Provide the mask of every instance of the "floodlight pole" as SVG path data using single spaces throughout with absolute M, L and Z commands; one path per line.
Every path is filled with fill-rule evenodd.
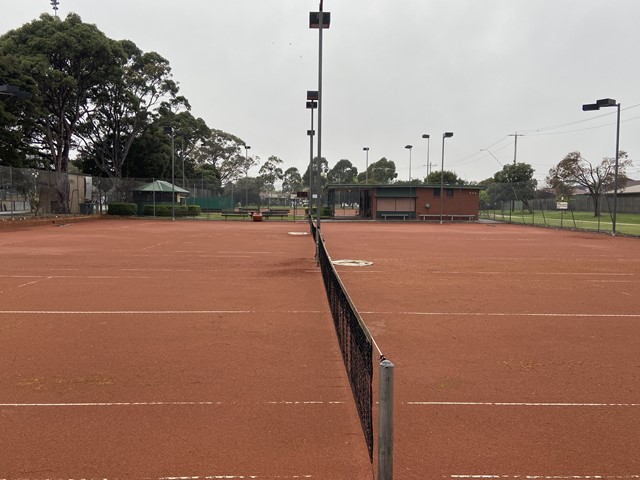
M 443 222 L 443 216 L 444 194 L 444 165 L 445 143 L 445 139 L 453 136 L 453 132 L 446 132 L 443 134 L 442 147 L 442 153 L 441 174 L 440 197 L 440 224 L 444 223 Z
M 412 177 L 411 173 L 412 161 L 412 150 L 413 146 L 411 145 L 406 145 L 405 148 L 409 150 L 409 183 L 411 183 Z
M 363 147 L 363 149 L 366 153 L 366 157 L 365 174 L 365 185 L 368 184 L 368 161 L 369 151 L 369 147 Z
M 245 144 L 244 146 L 245 150 L 245 208 L 248 208 L 248 171 L 249 167 L 248 158 L 248 150 L 252 147 Z
M 171 202 L 172 208 L 172 220 L 175 221 L 175 168 L 174 170 L 175 163 L 174 154 L 175 150 L 174 145 L 174 130 L 173 126 L 164 126 L 164 132 L 171 135 L 171 155 L 172 177 L 171 185 L 172 187 L 172 198 Z
M 323 11 L 323 0 L 320 0 L 319 9 L 316 22 L 316 12 L 311 12 L 310 17 L 310 28 L 318 28 L 319 32 L 319 46 L 318 81 L 318 128 L 317 151 L 318 163 L 317 167 L 318 185 L 317 189 L 318 195 L 317 202 L 317 240 L 319 249 L 321 221 L 321 205 L 322 183 L 321 179 L 322 141 L 322 99 L 323 95 L 322 88 L 323 43 L 323 30 L 330 27 L 330 13 Z
M 426 168 L 426 172 L 427 178 L 429 175 L 429 166 L 430 142 L 430 135 L 428 134 L 424 134 L 423 133 L 422 138 L 427 140 L 427 157 Z
M 311 110 L 311 130 L 307 130 L 307 134 L 310 138 L 310 153 L 309 176 L 309 192 L 310 196 L 308 197 L 309 211 L 311 219 L 313 215 L 312 205 L 313 195 L 313 138 L 315 134 L 314 125 L 314 111 L 318 105 L 318 91 L 307 91 L 307 97 L 306 108 Z
M 614 169 L 614 193 L 612 219 L 612 236 L 616 236 L 617 212 L 617 203 L 618 181 L 619 159 L 619 147 L 620 125 L 620 120 L 621 104 L 612 98 L 598 99 L 595 104 L 582 104 L 582 111 L 589 111 L 600 110 L 601 107 L 617 107 L 616 138 L 615 164 Z

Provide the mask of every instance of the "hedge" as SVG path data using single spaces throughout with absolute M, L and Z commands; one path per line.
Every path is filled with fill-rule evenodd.
M 112 203 L 108 205 L 107 215 L 116 215 L 133 216 L 137 215 L 137 205 L 134 203 Z

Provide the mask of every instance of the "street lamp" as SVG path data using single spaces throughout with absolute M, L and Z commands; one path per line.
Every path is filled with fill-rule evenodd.
M 322 77 L 323 55 L 323 30 L 330 28 L 330 12 L 323 12 L 323 0 L 320 0 L 318 12 L 310 12 L 309 19 L 309 26 L 310 28 L 319 30 L 319 46 L 318 69 L 318 129 L 317 152 L 318 162 L 317 169 L 318 185 L 317 189 L 318 193 L 317 213 L 318 247 L 319 248 L 320 237 L 319 233 L 321 220 L 321 183 L 322 133 Z
M 422 137 L 423 139 L 427 139 L 427 155 L 426 170 L 427 178 L 429 175 L 429 170 L 430 164 L 429 166 L 430 141 L 430 135 L 428 134 L 423 134 Z
M 411 176 L 411 154 L 413 146 L 411 145 L 406 145 L 405 148 L 409 150 L 409 181 L 410 183 L 412 179 Z
M 445 139 L 453 136 L 453 132 L 446 132 L 443 134 L 442 147 L 442 152 L 441 175 L 440 198 L 440 223 L 443 224 L 443 216 L 444 194 L 444 163 L 445 143 Z
M 363 151 L 367 152 L 366 153 L 366 157 L 365 174 L 365 185 L 368 184 L 368 161 L 369 151 L 369 147 L 363 147 Z
M 617 107 L 616 139 L 615 163 L 614 172 L 614 195 L 613 204 L 612 227 L 612 235 L 616 236 L 617 202 L 618 178 L 619 148 L 620 120 L 621 104 L 610 98 L 598 99 L 595 104 L 585 104 L 581 107 L 583 111 L 591 111 L 598 110 L 602 107 Z
M 58 10 L 59 0 L 51 0 L 50 4 L 51 4 L 54 11 L 54 14 L 57 18 L 58 14 Z
M 245 150 L 245 208 L 249 207 L 248 206 L 248 171 L 249 167 L 248 156 L 248 150 L 252 147 L 245 144 L 244 146 Z
M 172 206 L 172 220 L 175 221 L 175 163 L 174 159 L 175 155 L 174 130 L 172 126 L 164 126 L 164 132 L 171 135 L 171 155 L 172 175 L 172 179 L 171 183 L 172 189 L 172 200 L 171 198 Z

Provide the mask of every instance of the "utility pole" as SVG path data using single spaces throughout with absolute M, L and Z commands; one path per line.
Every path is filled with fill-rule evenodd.
M 524 136 L 524 134 L 520 134 L 516 132 L 514 134 L 510 134 L 507 136 L 511 136 L 515 137 L 514 150 L 514 165 L 516 164 L 517 156 L 517 145 L 518 137 L 523 136 Z

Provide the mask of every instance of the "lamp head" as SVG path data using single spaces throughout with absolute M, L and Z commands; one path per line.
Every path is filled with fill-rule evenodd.
M 449 138 L 453 136 L 453 132 L 445 132 L 443 135 L 443 139 L 445 138 Z
M 607 98 L 603 99 L 596 100 L 596 104 L 600 107 L 608 107 L 617 106 L 617 103 L 615 99 Z
M 412 149 L 412 145 L 406 145 L 405 148 L 408 149 Z
M 427 139 L 431 138 L 430 137 L 430 135 L 428 134 L 424 134 L 423 133 L 422 138 Z
M 369 147 L 363 147 L 363 151 L 369 151 Z

